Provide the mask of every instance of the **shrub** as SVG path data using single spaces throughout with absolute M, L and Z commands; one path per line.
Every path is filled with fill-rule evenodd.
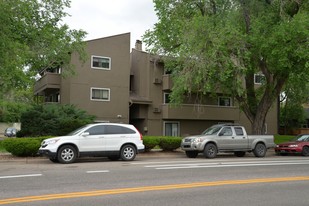
M 145 146 L 145 151 L 149 151 L 158 145 L 159 145 L 160 141 L 160 137 L 154 136 L 144 136 L 143 139 L 143 143 Z
M 43 139 L 45 139 L 48 137 L 42 137 L 38 138 L 10 138 L 3 140 L 2 144 L 5 150 L 15 156 L 25 157 L 30 156 L 36 156 L 37 153 L 41 143 Z
M 1 139 L 0 142 L 0 152 L 5 152 L 6 151 L 3 145 L 3 141 Z
M 95 117 L 91 115 L 86 114 L 86 112 L 82 110 L 78 109 L 72 105 L 57 105 L 51 104 L 49 105 L 35 105 L 22 114 L 21 119 L 21 129 L 17 135 L 18 137 L 31 136 L 60 136 L 65 135 L 74 130 L 86 124 L 93 122 Z
M 180 147 L 182 139 L 181 137 L 176 137 L 168 136 L 164 136 L 166 137 L 162 137 L 161 136 L 159 145 L 163 151 L 172 151 Z

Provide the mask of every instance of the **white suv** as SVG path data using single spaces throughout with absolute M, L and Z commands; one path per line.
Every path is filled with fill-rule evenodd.
M 95 124 L 88 124 L 72 132 L 66 136 L 64 136 L 46 139 L 42 142 L 38 153 L 49 157 L 52 162 L 68 163 L 72 163 L 79 157 L 86 156 L 107 157 L 112 160 L 116 160 L 121 159 L 125 161 L 131 161 L 135 159 L 137 153 L 144 151 L 145 146 L 143 144 L 142 136 L 138 130 L 132 125 L 127 124 L 105 123 L 99 123 Z

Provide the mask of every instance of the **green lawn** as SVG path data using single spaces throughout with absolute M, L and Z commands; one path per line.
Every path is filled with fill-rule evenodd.
M 296 136 L 288 135 L 274 135 L 274 141 L 277 145 L 278 144 L 289 141 L 290 140 Z

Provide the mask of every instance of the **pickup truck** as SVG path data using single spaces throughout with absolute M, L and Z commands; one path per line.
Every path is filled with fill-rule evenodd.
M 275 148 L 274 135 L 247 135 L 245 128 L 242 126 L 231 124 L 219 124 L 211 127 L 205 130 L 201 135 L 191 136 L 184 138 L 181 143 L 181 149 L 185 151 L 187 157 L 192 158 L 197 157 L 198 153 L 203 153 L 206 158 L 215 158 L 218 152 L 233 152 L 237 157 L 242 157 L 248 152 L 252 152 L 257 157 L 264 157 L 266 154 L 268 148 Z

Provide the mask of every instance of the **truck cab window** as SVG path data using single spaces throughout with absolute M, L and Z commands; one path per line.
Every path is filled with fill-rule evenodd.
M 244 134 L 243 129 L 240 127 L 235 127 L 234 130 L 235 128 L 235 132 L 237 136 L 245 135 Z
M 220 133 L 220 136 L 229 136 L 233 135 L 231 127 L 224 127 Z

